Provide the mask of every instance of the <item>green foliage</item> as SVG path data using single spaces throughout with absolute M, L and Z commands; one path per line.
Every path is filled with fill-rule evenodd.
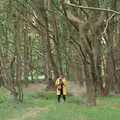
M 58 0 L 51 0 L 52 2 L 52 6 L 53 4 L 52 9 L 56 11 L 60 10 L 60 1 Z
M 26 82 L 31 83 L 36 83 L 41 82 L 46 78 L 44 77 L 46 76 L 42 75 L 33 74 L 33 81 L 31 76 L 28 76 L 28 81 Z M 23 80 L 24 83 L 26 80 Z

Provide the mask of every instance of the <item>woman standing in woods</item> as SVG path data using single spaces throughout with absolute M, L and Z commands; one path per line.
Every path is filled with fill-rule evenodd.
M 59 103 L 62 95 L 64 102 L 66 100 L 67 90 L 68 81 L 66 80 L 62 74 L 60 75 L 59 75 L 58 79 L 57 79 L 55 84 L 57 88 L 57 99 Z

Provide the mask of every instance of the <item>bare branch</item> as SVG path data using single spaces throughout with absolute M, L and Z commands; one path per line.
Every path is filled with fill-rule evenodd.
M 110 18 L 109 17 L 106 23 L 106 26 L 105 26 L 103 34 L 105 34 L 107 30 L 109 23 L 111 20 L 115 15 L 115 13 L 113 13 Z
M 78 5 L 69 3 L 64 2 L 66 3 L 63 4 L 73 7 L 80 8 L 92 10 L 102 11 L 116 13 L 114 14 L 120 15 L 120 12 L 110 9 L 100 8 L 90 7 Z

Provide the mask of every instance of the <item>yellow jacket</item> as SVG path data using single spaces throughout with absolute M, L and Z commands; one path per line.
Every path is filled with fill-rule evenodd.
M 64 78 L 63 77 L 62 81 L 64 85 L 63 86 L 63 95 L 67 95 L 67 89 L 68 81 Z M 58 78 L 55 83 L 55 84 L 57 88 L 57 95 L 60 95 L 60 90 L 58 89 L 59 83 L 60 83 L 59 78 Z

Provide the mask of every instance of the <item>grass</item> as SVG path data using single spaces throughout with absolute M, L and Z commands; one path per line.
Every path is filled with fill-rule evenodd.
M 55 97 L 55 93 L 53 92 L 48 92 L 40 91 L 36 92 L 28 91 L 30 92 L 25 92 L 25 98 L 23 103 L 22 104 L 18 104 L 14 103 L 11 96 L 7 95 L 8 93 L 3 89 L 1 89 L 0 92 L 0 120 L 62 120 L 60 119 L 65 120 L 120 120 L 120 97 L 118 96 L 112 96 L 104 98 L 98 98 L 97 101 L 97 106 L 95 107 L 90 108 L 86 106 L 86 96 L 84 95 L 77 97 L 69 96 L 66 102 L 61 101 L 61 103 L 57 103 Z

